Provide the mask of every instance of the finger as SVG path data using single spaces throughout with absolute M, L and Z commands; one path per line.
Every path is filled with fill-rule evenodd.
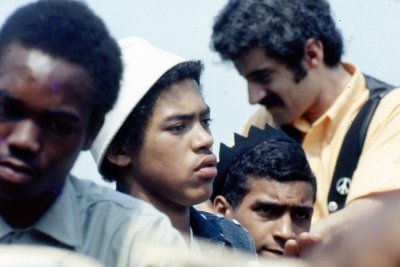
M 297 257 L 299 256 L 298 249 L 298 244 L 296 240 L 291 239 L 287 241 L 286 242 L 284 248 L 284 256 L 289 257 Z
M 309 252 L 317 246 L 322 243 L 322 239 L 321 235 L 317 234 L 302 233 L 297 239 L 298 252 L 299 256 L 304 256 L 304 254 Z

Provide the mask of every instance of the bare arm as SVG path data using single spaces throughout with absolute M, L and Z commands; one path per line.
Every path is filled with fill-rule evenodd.
M 355 200 L 350 203 L 343 209 L 320 220 L 312 226 L 310 233 L 303 233 L 295 240 L 289 240 L 285 245 L 284 256 L 307 258 L 314 250 L 318 250 L 320 246 L 323 248 L 330 244 L 334 240 L 338 241 L 337 237 L 341 237 L 340 242 L 346 243 L 345 240 L 354 235 L 354 229 L 366 222 L 371 215 L 384 210 L 391 203 L 400 203 L 400 190 L 390 192 L 377 194 Z
M 341 232 L 346 231 L 362 220 L 369 215 L 381 209 L 384 205 L 384 202 L 393 194 L 390 192 L 386 192 L 372 195 L 367 197 L 361 198 L 354 200 L 348 204 L 345 208 L 326 217 L 321 219 L 311 226 L 311 234 L 320 234 L 322 237 L 322 243 L 326 242 L 334 235 Z
M 320 246 L 315 248 L 307 257 L 315 266 L 322 267 L 349 266 L 354 266 L 373 267 L 377 266 L 394 267 L 400 266 L 400 257 L 398 251 L 400 244 L 400 230 L 397 223 L 400 219 L 400 190 L 394 191 L 377 195 L 349 206 L 351 209 L 343 210 L 343 214 L 350 216 L 350 225 L 346 227 L 336 226 L 338 230 L 334 231 L 335 234 L 330 236 L 330 239 L 325 242 Z M 358 215 L 362 215 L 363 211 L 357 211 L 356 208 L 364 209 L 368 201 L 376 201 L 370 207 L 368 216 L 358 217 Z M 339 223 L 341 215 L 331 224 Z M 350 211 L 355 212 L 355 214 L 351 216 Z

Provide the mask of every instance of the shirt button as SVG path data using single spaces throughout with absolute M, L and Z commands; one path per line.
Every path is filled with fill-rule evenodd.
M 328 208 L 329 212 L 332 212 L 330 213 L 337 211 L 338 209 L 338 204 L 334 201 L 330 201 L 328 204 Z

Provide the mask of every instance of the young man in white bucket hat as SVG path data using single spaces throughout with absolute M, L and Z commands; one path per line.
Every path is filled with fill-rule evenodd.
M 213 141 L 209 128 L 210 110 L 202 97 L 199 80 L 203 67 L 199 61 L 189 61 L 154 46 L 140 38 L 129 37 L 120 41 L 125 67 L 123 84 L 116 105 L 106 118 L 105 123 L 93 145 L 91 151 L 99 170 L 106 180 L 115 180 L 118 190 L 150 203 L 169 216 L 174 227 L 187 237 L 191 247 L 196 249 L 195 236 L 219 244 L 220 249 L 223 245 L 255 254 L 253 242 L 247 231 L 238 224 L 212 214 L 199 212 L 192 206 L 206 200 L 211 196 L 213 179 L 216 175 L 216 156 L 211 152 Z

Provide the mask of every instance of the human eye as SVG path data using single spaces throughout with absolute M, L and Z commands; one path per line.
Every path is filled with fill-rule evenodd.
M 312 211 L 311 211 L 304 209 L 294 209 L 292 212 L 292 216 L 293 220 L 295 220 L 301 222 L 306 222 L 311 220 L 312 215 Z
M 174 126 L 167 127 L 167 131 L 171 132 L 172 133 L 177 134 L 181 133 L 186 129 L 186 125 L 181 123 L 180 124 L 172 125 Z
M 263 205 L 255 208 L 254 210 L 257 214 L 260 217 L 266 219 L 272 219 L 278 217 L 282 212 L 280 208 L 273 205 Z
M 259 207 L 255 209 L 256 212 L 263 217 L 268 217 L 268 215 L 270 215 L 272 211 L 271 207 Z
M 16 121 L 23 118 L 25 115 L 25 113 L 21 107 L 12 103 L 12 101 L 8 101 L 3 99 L 0 99 L 0 120 L 6 121 L 7 120 L 12 121 Z
M 67 135 L 77 131 L 80 129 L 80 125 L 79 120 L 76 116 L 68 114 L 61 112 L 49 112 L 39 116 L 38 123 L 43 130 L 51 134 L 60 135 Z
M 260 72 L 262 73 L 258 73 L 251 77 L 251 81 L 257 84 L 264 85 L 268 85 L 271 81 L 271 76 L 270 72 Z
M 201 120 L 201 124 L 204 126 L 202 127 L 209 128 L 212 120 L 211 118 L 205 118 Z
M 265 75 L 261 75 L 260 78 L 259 76 L 257 82 L 264 85 L 269 84 L 271 82 L 271 78 L 270 75 L 264 74 Z
M 41 123 L 42 128 L 48 132 L 51 133 L 59 135 L 67 135 L 71 133 L 77 129 L 78 128 L 74 125 L 68 122 L 54 120 L 51 120 Z

